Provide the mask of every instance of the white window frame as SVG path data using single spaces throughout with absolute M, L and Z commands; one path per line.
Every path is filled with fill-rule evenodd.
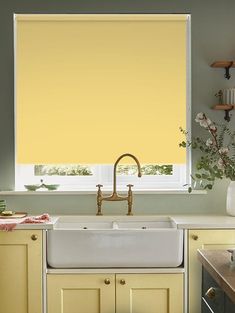
M 52 175 L 34 176 L 34 165 L 17 165 L 16 169 L 15 190 L 25 190 L 24 185 L 33 184 L 40 184 L 41 178 L 47 184 L 60 184 L 60 190 L 64 191 L 81 190 L 91 190 L 95 189 L 97 184 L 101 184 L 104 186 L 104 190 L 112 190 L 113 184 L 113 165 L 102 165 L 90 166 L 93 174 L 92 176 L 68 176 Z M 140 178 L 135 175 L 117 175 L 117 185 L 120 190 L 125 190 L 127 184 L 134 184 L 134 189 L 143 190 L 149 190 L 182 189 L 184 184 L 186 184 L 186 165 L 173 165 L 173 171 L 172 175 L 144 175 Z

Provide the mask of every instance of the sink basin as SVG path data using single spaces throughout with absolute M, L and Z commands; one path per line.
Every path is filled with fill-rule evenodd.
M 47 237 L 47 261 L 49 266 L 53 268 L 127 268 L 170 267 L 177 267 L 182 264 L 183 256 L 183 230 L 177 229 L 176 225 L 173 220 L 167 217 L 155 217 L 151 218 L 130 216 L 132 217 L 106 217 L 102 216 L 94 217 L 65 216 L 59 218 L 53 230 L 48 230 Z

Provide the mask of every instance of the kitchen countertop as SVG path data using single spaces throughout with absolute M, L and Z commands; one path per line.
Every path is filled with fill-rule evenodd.
M 155 214 L 157 215 L 135 215 L 131 216 L 123 215 L 105 215 L 101 216 L 91 215 L 74 215 L 74 222 L 87 221 L 96 221 L 101 219 L 104 221 L 147 221 L 152 221 L 157 220 L 162 218 L 167 219 L 171 219 L 175 222 L 177 229 L 235 229 L 235 217 L 230 216 L 226 215 L 170 215 L 166 214 L 162 215 Z M 71 215 L 67 215 L 69 221 L 71 221 Z M 66 220 L 66 215 L 60 215 L 63 216 Z
M 54 227 L 54 225 L 58 219 L 58 216 L 50 216 L 50 221 L 48 222 L 43 223 L 39 223 L 31 224 L 32 223 L 26 224 L 17 224 L 15 228 L 13 229 L 20 230 L 37 229 L 37 230 L 44 229 L 53 229 Z M 23 218 L 22 218 L 18 220 L 23 220 Z M 0 221 L 4 222 L 4 220 L 2 220 Z M 30 215 L 26 216 L 29 217 Z M 13 223 L 15 222 L 13 221 L 12 221 Z
M 199 260 L 207 271 L 214 279 L 218 284 L 225 292 L 231 300 L 235 303 L 235 265 L 232 265 L 230 261 L 231 257 L 230 253 L 225 250 L 198 250 L 198 258 Z
M 235 217 L 230 216 L 226 215 L 171 215 L 172 219 L 174 220 L 177 225 L 177 228 L 182 229 L 231 229 L 235 228 Z
M 59 215 L 64 217 L 68 216 L 71 220 L 71 216 L 74 216 L 74 222 L 82 220 L 82 221 L 97 220 L 101 219 L 105 221 L 115 220 L 138 221 L 143 220 L 148 221 L 155 220 L 162 217 L 169 217 L 175 222 L 177 229 L 235 229 L 235 217 L 230 216 L 226 215 L 170 215 L 166 214 L 164 215 L 136 215 L 132 216 L 120 215 L 106 215 L 102 216 L 88 215 Z M 50 222 L 39 224 L 21 224 L 17 225 L 16 229 L 53 229 L 55 224 L 59 217 L 60 216 L 51 216 Z
M 54 225 L 58 219 L 58 216 L 50 216 L 50 221 L 48 222 L 36 224 L 18 224 L 16 227 L 16 229 L 53 229 L 54 227 Z

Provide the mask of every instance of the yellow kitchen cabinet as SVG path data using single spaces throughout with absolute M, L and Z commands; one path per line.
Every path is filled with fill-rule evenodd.
M 42 313 L 42 231 L 38 230 L 16 230 L 11 232 L 0 232 L 0 313 Z
M 183 273 L 177 274 L 123 274 L 125 275 L 118 274 L 116 277 L 116 313 L 183 313 Z
M 115 313 L 115 274 L 71 274 L 65 275 L 49 274 L 47 277 L 47 284 L 48 296 L 47 300 L 48 306 L 48 313 Z
M 105 274 L 70 274 L 66 275 L 58 274 L 50 274 L 47 276 L 48 296 L 48 313 L 76 313 L 80 312 L 85 313 L 149 313 L 183 313 L 183 273 L 177 274 Z
M 215 230 L 212 229 L 208 230 L 189 230 L 188 251 L 188 268 L 189 300 L 189 304 L 188 313 L 201 313 L 201 276 L 202 278 L 201 269 L 201 264 L 197 258 L 197 249 L 211 249 L 209 250 L 218 249 L 227 249 L 235 246 L 235 230 Z

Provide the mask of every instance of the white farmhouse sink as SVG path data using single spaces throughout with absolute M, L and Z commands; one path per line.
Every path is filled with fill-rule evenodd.
M 104 216 L 92 217 L 67 216 L 59 218 L 53 230 L 48 230 L 47 241 L 47 259 L 48 265 L 54 268 L 129 268 L 137 267 L 139 268 L 158 267 L 177 267 L 182 263 L 183 257 L 183 230 L 177 229 L 175 224 L 169 217 L 157 217 L 151 218 L 130 216 L 132 217 L 102 217 Z

